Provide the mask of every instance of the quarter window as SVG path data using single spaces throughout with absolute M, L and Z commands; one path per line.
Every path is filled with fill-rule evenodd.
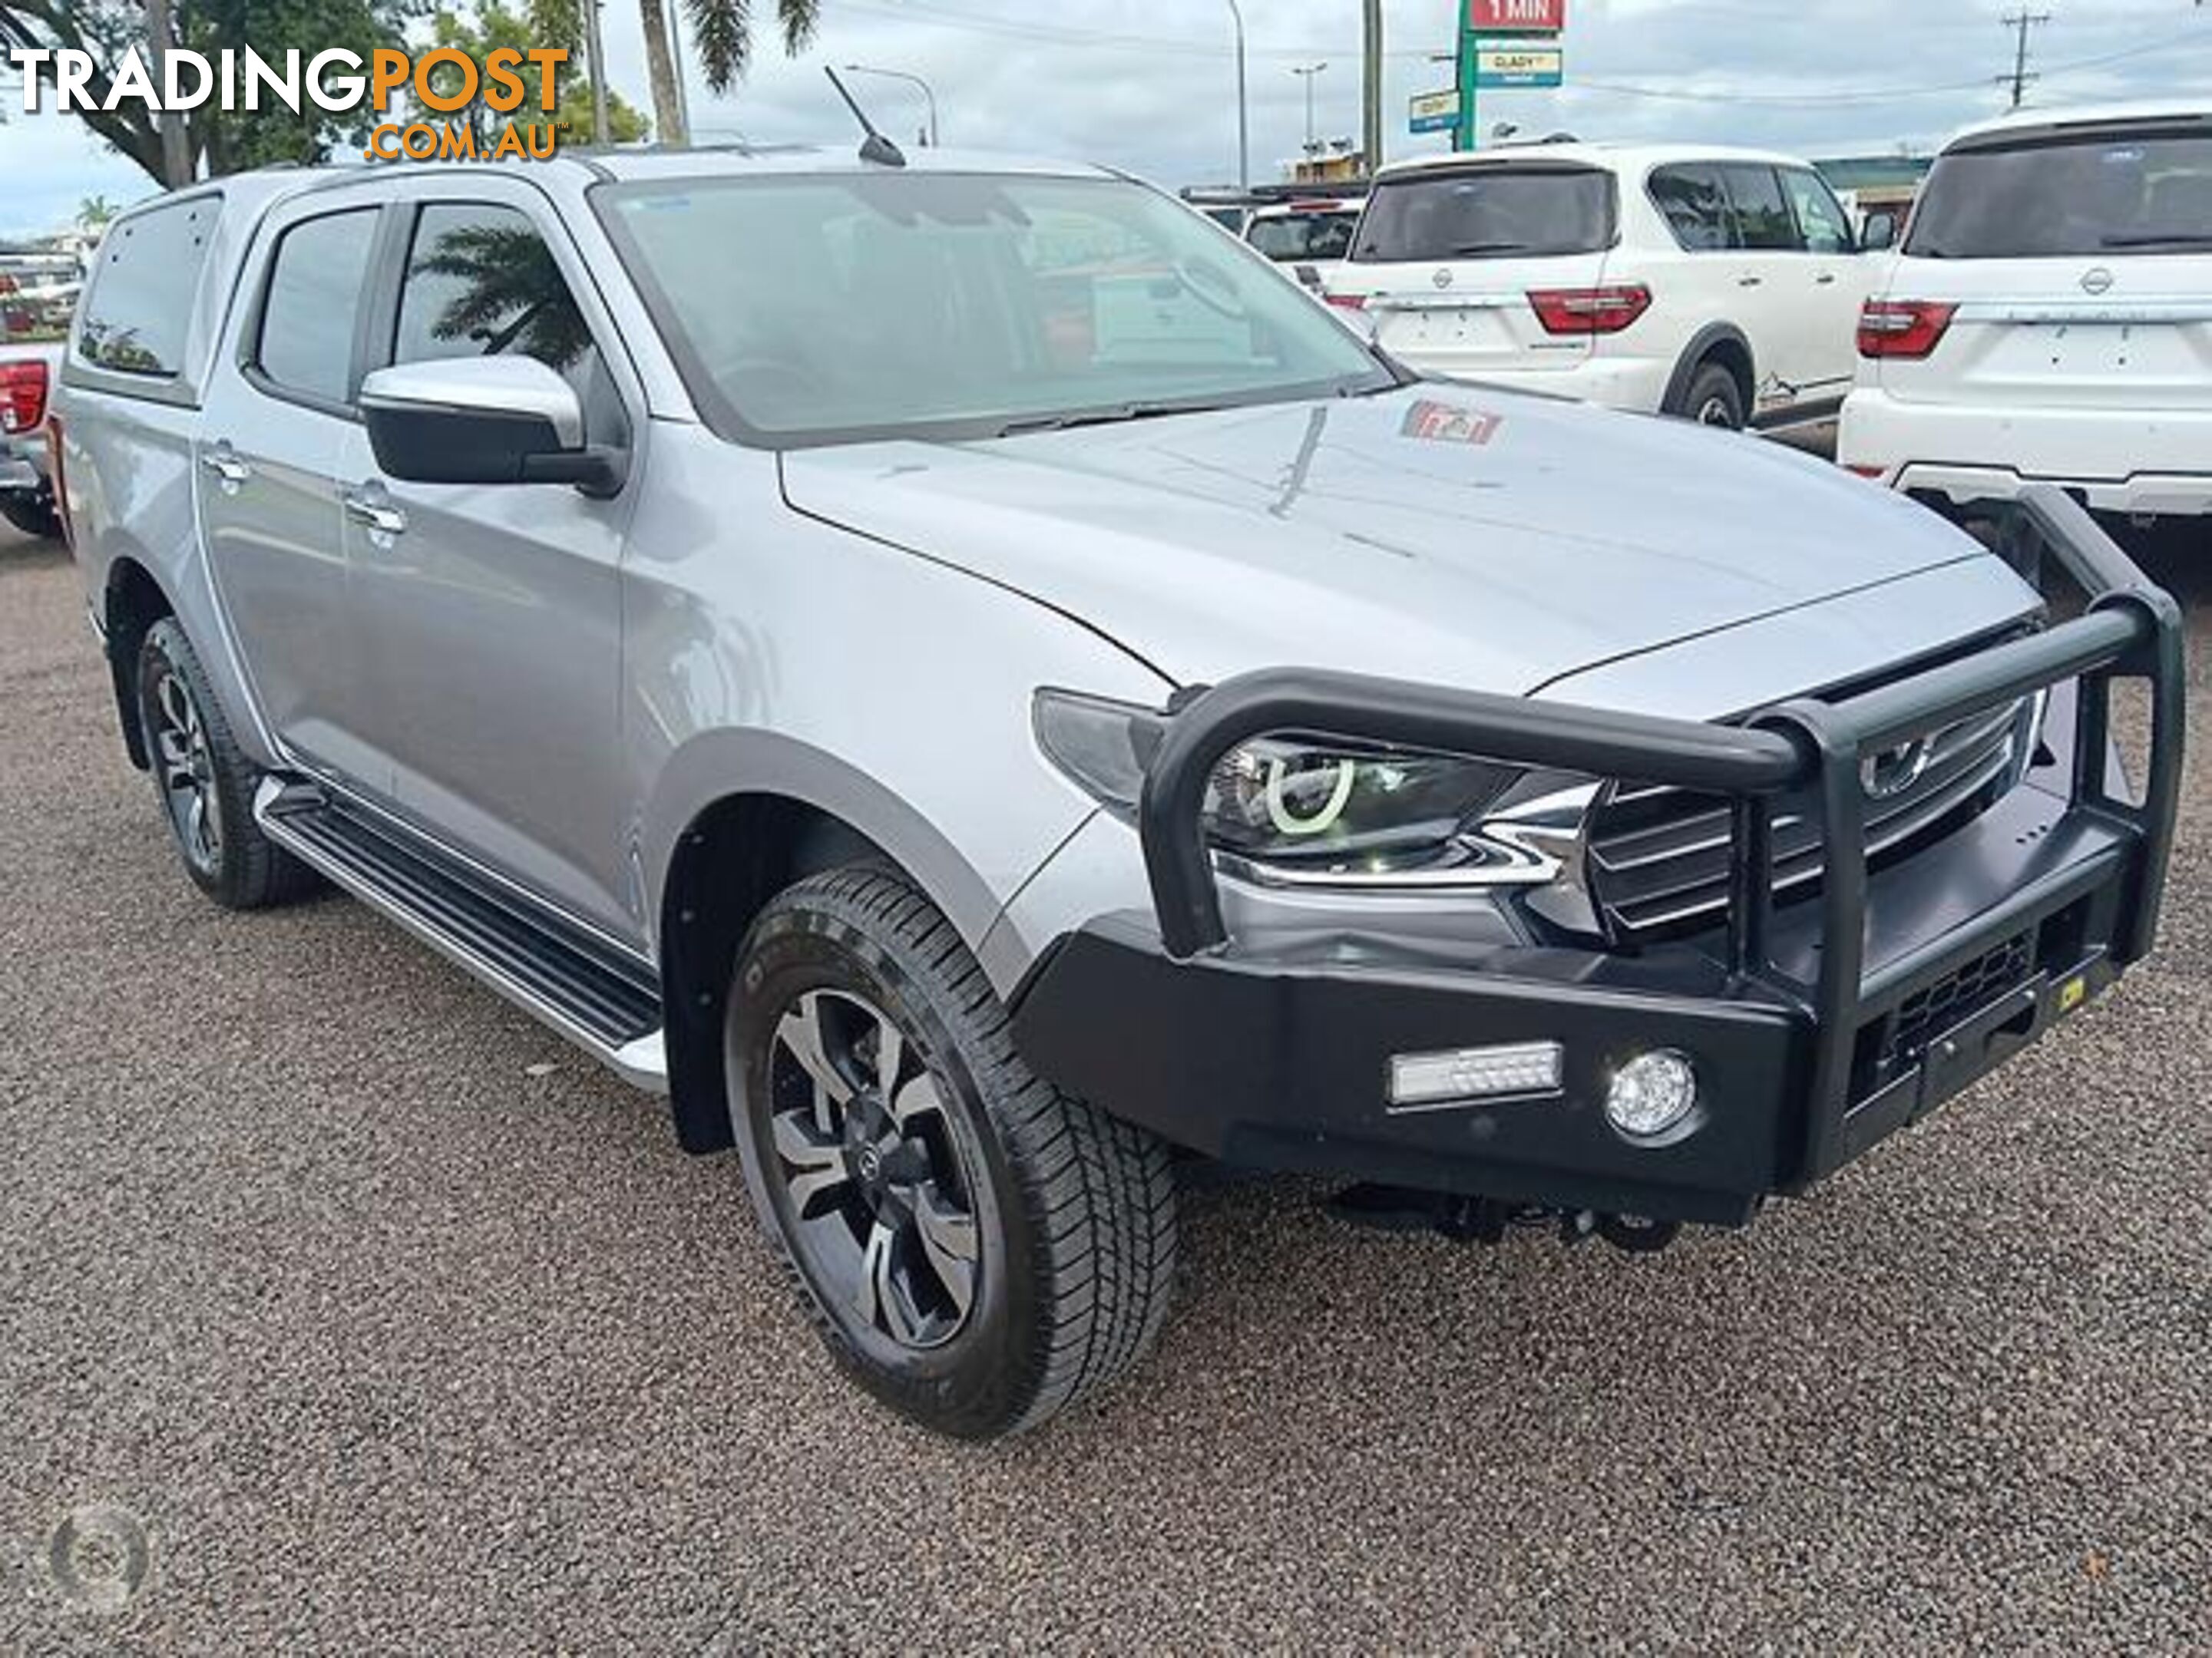
M 1690 252 L 1723 251 L 1734 245 L 1731 218 L 1726 193 L 1716 169 L 1703 165 L 1661 167 L 1652 174 L 1650 187 L 1651 197 L 1665 216 L 1680 247 Z
M 286 229 L 277 243 L 264 305 L 256 359 L 260 373 L 274 388 L 337 405 L 350 402 L 358 313 L 378 218 L 377 209 L 362 209 L 309 219 Z
M 1759 165 L 1729 165 L 1721 169 L 1725 179 L 1736 224 L 1739 246 L 1751 251 L 1802 251 L 1802 242 L 1774 167 Z
M 116 225 L 102 246 L 78 331 L 78 354 L 101 368 L 154 377 L 173 377 L 180 372 L 192 308 L 222 203 L 219 197 L 206 196 L 136 215 Z
M 424 206 L 417 220 L 401 294 L 391 361 L 397 363 L 509 354 L 535 358 L 568 377 L 584 404 L 587 442 L 620 445 L 626 441 L 626 422 L 619 398 L 586 321 L 547 242 L 528 216 L 517 210 L 481 203 L 442 203 Z

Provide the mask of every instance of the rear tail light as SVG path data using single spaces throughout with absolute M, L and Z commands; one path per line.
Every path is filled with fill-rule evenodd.
M 1624 331 L 1638 319 L 1651 305 L 1650 290 L 1641 285 L 1531 291 L 1527 298 L 1546 332 L 1557 336 L 1613 334 Z
M 50 484 L 55 512 L 61 526 L 64 544 L 74 549 L 74 530 L 64 468 L 62 420 L 58 414 L 48 422 L 45 435 L 49 449 Z
M 0 433 L 21 433 L 35 429 L 44 420 L 48 392 L 48 367 L 43 361 L 0 362 Z
M 1957 308 L 1955 305 L 1905 301 L 1870 300 L 1864 304 L 1857 332 L 1857 349 L 1863 358 L 1923 360 L 1930 355 L 1948 331 Z
M 1328 294 L 1324 296 L 1328 304 L 1340 308 L 1354 311 L 1364 311 L 1368 301 L 1364 295 L 1344 294 Z

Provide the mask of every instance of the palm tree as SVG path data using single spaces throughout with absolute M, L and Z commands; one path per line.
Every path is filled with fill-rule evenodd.
M 751 55 L 752 0 L 681 0 L 708 87 L 717 94 L 725 93 L 747 72 Z M 664 143 L 678 145 L 689 143 L 664 0 L 638 0 L 646 48 L 654 129 Z M 584 34 L 582 8 L 594 0 L 528 0 L 532 21 L 540 38 L 557 43 L 580 43 Z M 810 42 L 818 25 L 822 0 L 774 0 L 776 25 L 787 53 L 795 55 Z

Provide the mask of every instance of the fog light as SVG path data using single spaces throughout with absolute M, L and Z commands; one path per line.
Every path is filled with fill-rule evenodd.
M 1504 1045 L 1426 1054 L 1395 1055 L 1390 1063 L 1389 1099 L 1393 1109 L 1418 1109 L 1449 1103 L 1516 1096 L 1555 1094 L 1560 1090 L 1564 1054 L 1560 1044 L 1546 1042 Z
M 1680 1124 L 1689 1114 L 1698 1101 L 1695 1068 L 1686 1056 L 1674 1050 L 1659 1050 L 1642 1054 L 1621 1067 L 1613 1076 L 1608 1089 L 1605 1109 L 1610 1121 L 1623 1134 L 1647 1139 L 1662 1135 Z

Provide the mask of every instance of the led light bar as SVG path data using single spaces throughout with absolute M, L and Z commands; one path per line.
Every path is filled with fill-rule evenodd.
M 1564 1049 L 1558 1042 L 1537 1042 L 1431 1053 L 1394 1055 L 1390 1060 L 1389 1106 L 1393 1111 L 1419 1110 L 1499 1098 L 1558 1094 L 1562 1087 Z

